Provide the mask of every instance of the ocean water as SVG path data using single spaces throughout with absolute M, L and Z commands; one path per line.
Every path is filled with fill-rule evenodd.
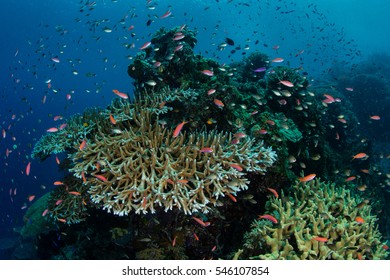
M 81 114 L 88 107 L 106 107 L 117 97 L 111 90 L 117 89 L 130 95 L 134 92 L 133 81 L 127 74 L 127 67 L 133 61 L 142 45 L 151 40 L 153 34 L 163 27 L 168 29 L 184 25 L 189 29 L 197 31 L 197 43 L 193 52 L 224 64 L 230 64 L 241 60 L 255 51 L 265 53 L 271 58 L 283 58 L 283 66 L 300 69 L 307 77 L 313 89 L 328 87 L 329 91 L 343 89 L 343 101 L 348 102 L 347 108 L 356 116 L 357 128 L 342 137 L 370 142 L 371 173 L 380 169 L 382 185 L 376 194 L 386 198 L 388 203 L 389 183 L 389 149 L 390 57 L 388 51 L 390 44 L 390 20 L 387 13 L 390 7 L 390 2 L 382 0 L 365 1 L 361 0 L 325 1 L 288 0 L 147 1 L 103 0 L 38 1 L 8 1 L 2 4 L 0 16 L 2 22 L 0 46 L 1 53 L 0 98 L 0 176 L 0 257 L 4 259 L 22 258 L 50 258 L 56 254 L 43 254 L 38 248 L 40 243 L 33 242 L 21 247 L 20 231 L 24 224 L 31 222 L 24 218 L 26 212 L 36 200 L 55 188 L 53 182 L 62 180 L 64 172 L 60 170 L 54 155 L 43 161 L 31 158 L 31 152 L 36 142 L 52 127 L 57 127 L 74 114 Z M 380 229 L 386 241 L 390 228 L 389 213 L 380 213 Z M 234 45 L 221 46 L 227 38 L 234 40 Z M 61 161 L 66 159 L 67 155 L 63 153 L 57 156 Z M 378 115 L 381 119 L 377 121 L 369 118 Z M 162 17 L 168 11 L 172 12 L 168 17 Z M 27 164 L 31 171 L 26 175 Z M 339 115 L 349 114 L 340 110 Z M 62 117 L 55 122 L 56 115 Z

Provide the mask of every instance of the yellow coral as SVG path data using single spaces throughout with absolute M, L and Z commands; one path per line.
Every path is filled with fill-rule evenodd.
M 274 211 L 280 222 L 276 225 L 270 226 L 269 221 L 255 221 L 252 225 L 252 230 L 245 235 L 244 256 L 259 254 L 254 258 L 267 259 L 356 259 L 360 258 L 367 259 L 384 259 L 387 254 L 383 247 L 379 230 L 375 224 L 376 217 L 370 214 L 371 207 L 367 204 L 361 208 L 357 207 L 358 201 L 343 187 L 339 187 L 316 180 L 308 183 L 297 183 L 293 186 L 294 198 L 289 200 L 273 199 L 266 205 L 269 212 Z M 359 223 L 357 217 L 363 217 L 364 223 Z M 321 238 L 324 242 L 316 240 Z

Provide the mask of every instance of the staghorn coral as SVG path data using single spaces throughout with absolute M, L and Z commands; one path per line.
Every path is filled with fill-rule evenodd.
M 381 235 L 376 224 L 376 216 L 370 214 L 371 209 L 370 205 L 358 206 L 358 197 L 352 197 L 349 190 L 316 180 L 305 184 L 297 183 L 293 186 L 294 197 L 289 200 L 273 199 L 267 203 L 266 209 L 278 219 L 278 224 L 272 225 L 266 220 L 254 221 L 251 230 L 245 234 L 244 257 L 256 255 L 253 259 L 365 259 L 384 259 L 387 254 L 382 246 Z M 325 242 L 316 241 L 318 237 L 326 238 Z M 360 217 L 364 218 L 364 222 L 359 221 Z
M 245 172 L 252 172 L 263 173 L 275 160 L 276 154 L 269 148 L 265 148 L 261 142 L 255 143 L 254 139 L 247 138 L 237 144 L 231 144 L 232 138 L 231 134 L 214 132 L 204 133 L 197 132 L 189 134 L 181 133 L 177 138 L 173 137 L 171 130 L 163 129 L 150 111 L 135 107 L 132 118 L 125 126 L 121 133 L 112 135 L 99 132 L 95 135 L 94 141 L 90 141 L 85 149 L 79 150 L 73 155 L 74 167 L 70 170 L 76 177 L 81 178 L 83 173 L 92 175 L 87 177 L 85 182 L 92 201 L 108 211 L 118 215 L 127 215 L 133 210 L 137 213 L 154 213 L 156 205 L 164 207 L 165 211 L 171 210 L 175 207 L 181 209 L 186 215 L 197 211 L 208 212 L 210 204 L 215 206 L 219 198 L 228 195 L 234 195 L 241 190 L 247 189 L 249 181 L 244 178 Z M 201 148 L 211 148 L 212 151 L 201 152 Z M 97 161 L 101 167 L 100 171 L 96 166 Z

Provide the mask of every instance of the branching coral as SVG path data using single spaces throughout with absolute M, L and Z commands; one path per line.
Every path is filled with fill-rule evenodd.
M 289 200 L 274 199 L 267 203 L 266 209 L 278 218 L 278 223 L 271 226 L 269 221 L 263 220 L 253 222 L 251 231 L 245 235 L 244 256 L 259 255 L 252 258 L 268 259 L 384 259 L 387 254 L 384 250 L 380 232 L 375 224 L 377 218 L 370 213 L 371 207 L 365 204 L 358 204 L 358 198 L 352 197 L 349 190 L 316 180 L 305 184 L 297 183 L 293 186 L 294 197 Z
M 226 195 L 235 195 L 239 191 L 247 188 L 249 181 L 244 178 L 245 172 L 265 172 L 267 167 L 271 166 L 275 159 L 276 155 L 270 148 L 265 148 L 261 142 L 257 143 L 252 139 L 247 138 L 237 144 L 233 144 L 231 135 L 224 133 L 194 133 L 188 134 L 182 133 L 174 137 L 171 130 L 163 129 L 153 117 L 149 110 L 135 109 L 133 113 L 133 117 L 121 134 L 109 135 L 102 133 L 97 133 L 94 140 L 88 143 L 86 148 L 78 151 L 73 158 L 75 165 L 71 170 L 77 178 L 82 178 L 83 174 L 89 174 L 84 183 L 88 186 L 92 201 L 110 212 L 120 215 L 129 214 L 133 209 L 137 213 L 155 212 L 155 205 L 163 206 L 166 212 L 174 207 L 181 209 L 186 215 L 197 211 L 208 212 L 210 204 L 215 206 L 218 199 Z M 101 169 L 97 169 L 96 163 L 99 163 Z

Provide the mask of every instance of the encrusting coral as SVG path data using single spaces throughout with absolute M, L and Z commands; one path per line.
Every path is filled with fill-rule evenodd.
M 155 212 L 155 205 L 162 206 L 166 212 L 174 207 L 181 209 L 186 215 L 197 211 L 208 212 L 210 203 L 215 206 L 219 197 L 235 195 L 239 191 L 247 188 L 249 181 L 244 178 L 245 172 L 263 173 L 275 161 L 276 155 L 270 148 L 265 148 L 261 142 L 255 143 L 255 139 L 244 138 L 238 143 L 232 143 L 233 137 L 226 133 L 218 133 L 214 131 L 207 133 L 192 132 L 187 134 L 181 133 L 175 137 L 170 129 L 162 128 L 157 119 L 153 120 L 154 115 L 150 111 L 143 108 L 135 108 L 131 121 L 125 124 L 119 134 L 107 134 L 101 131 L 96 134 L 94 140 L 89 141 L 84 149 L 78 150 L 73 157 L 74 167 L 70 170 L 78 178 L 84 178 L 92 201 L 110 212 L 120 215 L 127 215 L 133 210 L 137 213 Z
M 370 214 L 371 207 L 364 202 L 360 203 L 357 197 L 352 197 L 349 190 L 316 180 L 306 183 L 296 183 L 292 188 L 295 196 L 289 200 L 273 199 L 267 203 L 266 209 L 278 219 L 278 223 L 271 225 L 270 221 L 264 219 L 253 221 L 251 230 L 244 235 L 245 240 L 243 257 L 255 256 L 251 259 L 315 259 L 319 260 L 328 259 L 384 259 L 388 253 L 384 249 L 384 244 L 381 240 L 381 235 L 376 224 L 376 216 Z

